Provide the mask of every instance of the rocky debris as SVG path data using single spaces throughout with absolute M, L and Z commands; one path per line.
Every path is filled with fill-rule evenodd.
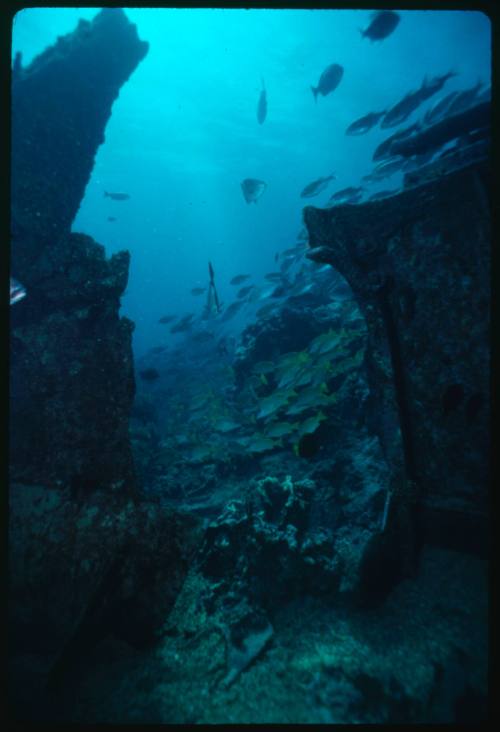
M 423 540 L 448 541 L 450 520 L 456 528 L 451 537 L 457 549 L 462 535 L 464 549 L 485 552 L 488 472 L 489 418 L 489 277 L 490 207 L 488 195 L 489 165 L 483 161 L 381 202 L 324 210 L 307 207 L 304 212 L 311 248 L 328 247 L 330 262 L 349 282 L 368 327 L 367 365 L 370 388 L 378 413 L 376 425 L 393 477 L 392 495 L 407 506 L 408 531 L 414 531 L 416 545 Z M 483 517 L 483 528 L 472 543 L 471 534 Z
M 240 673 L 246 669 L 263 651 L 272 637 L 274 632 L 271 624 L 265 615 L 253 612 L 248 614 L 230 627 L 225 630 L 226 648 L 227 646 L 226 663 L 228 671 L 222 682 L 223 686 L 227 688 L 236 680 Z
M 50 706 L 49 689 L 54 696 L 54 704 L 61 687 L 71 682 L 89 652 L 104 639 L 112 636 L 135 648 L 146 649 L 156 642 L 166 616 L 173 605 L 201 536 L 198 522 L 191 517 L 182 516 L 151 502 L 136 503 L 120 495 L 96 492 L 82 501 L 72 497 L 70 489 L 49 490 L 45 487 L 13 484 L 10 497 L 9 538 L 9 602 L 10 662 L 13 673 L 12 695 L 16 706 L 23 703 L 24 689 L 37 688 L 37 703 Z M 24 684 L 15 683 L 24 664 Z
M 354 525 L 335 534 L 331 528 L 319 525 L 311 520 L 317 486 L 310 480 L 293 482 L 289 476 L 283 480 L 270 477 L 253 482 L 243 499 L 231 501 L 219 517 L 208 524 L 197 562 L 203 574 L 214 582 L 214 597 L 227 599 L 219 601 L 231 604 L 230 598 L 247 598 L 251 606 L 262 608 L 270 612 L 285 602 L 309 592 L 314 595 L 331 595 L 338 591 L 354 595 L 359 591 L 360 567 L 370 539 L 377 527 L 363 528 Z

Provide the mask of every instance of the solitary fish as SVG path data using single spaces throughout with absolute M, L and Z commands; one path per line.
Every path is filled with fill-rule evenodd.
M 330 181 L 336 179 L 335 173 L 330 175 L 316 180 L 307 185 L 302 191 L 300 195 L 302 197 L 312 197 L 317 195 L 325 189 L 328 185 Z
M 344 71 L 343 67 L 338 64 L 331 64 L 325 69 L 321 75 L 317 87 L 311 86 L 315 101 L 317 101 L 317 97 L 318 93 L 325 96 L 334 91 L 342 79 Z
M 262 90 L 260 94 L 257 110 L 257 119 L 260 125 L 264 122 L 267 114 L 267 95 L 263 79 L 261 79 L 262 83 Z
M 346 130 L 346 135 L 358 135 L 365 134 L 376 125 L 381 118 L 386 114 L 386 109 L 384 111 L 376 113 L 370 113 L 352 123 Z
M 116 221 L 116 217 L 109 216 L 107 219 L 109 222 L 113 222 Z
M 242 181 L 241 186 L 243 193 L 245 199 L 248 204 L 252 202 L 256 203 L 268 185 L 263 181 L 256 179 L 247 178 Z
M 23 285 L 12 277 L 10 277 L 10 305 L 15 304 L 26 296 L 27 292 Z
M 161 324 L 167 324 L 171 322 L 177 318 L 177 316 L 173 315 L 167 315 L 161 317 L 158 322 Z
M 191 294 L 195 296 L 201 295 L 202 294 L 206 291 L 206 287 L 196 287 L 191 289 Z
M 364 30 L 360 29 L 360 32 L 363 38 L 368 38 L 372 41 L 380 41 L 389 36 L 395 29 L 400 21 L 400 17 L 396 12 L 389 10 L 387 11 L 383 10 L 381 11 L 375 11 L 372 15 L 372 19 L 368 27 Z
M 230 284 L 233 285 L 237 285 L 242 283 L 246 280 L 250 278 L 250 275 L 246 274 L 239 274 L 241 275 L 237 275 L 230 280 Z
M 130 195 L 125 193 L 109 193 L 106 191 L 104 191 L 104 197 L 108 197 L 112 199 L 113 200 L 122 201 L 130 199 Z

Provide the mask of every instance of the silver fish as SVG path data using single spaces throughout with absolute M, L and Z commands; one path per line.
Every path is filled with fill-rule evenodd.
M 252 202 L 256 203 L 257 201 L 263 193 L 267 186 L 266 182 L 256 179 L 249 178 L 243 180 L 241 184 L 242 191 L 245 199 L 248 204 Z
M 338 64 L 331 64 L 322 72 L 317 87 L 311 86 L 311 89 L 316 102 L 318 93 L 325 96 L 334 91 L 342 79 L 344 71 L 343 67 Z
M 10 277 L 10 306 L 18 302 L 25 297 L 27 293 L 26 290 L 22 284 L 12 277 Z

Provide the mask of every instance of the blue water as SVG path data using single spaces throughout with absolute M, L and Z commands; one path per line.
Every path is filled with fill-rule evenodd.
M 469 87 L 479 80 L 490 84 L 491 44 L 489 19 L 479 12 L 401 11 L 401 22 L 392 35 L 378 44 L 362 38 L 358 29 L 368 26 L 369 11 L 126 9 L 127 17 L 137 25 L 139 37 L 150 44 L 149 53 L 119 92 L 73 229 L 90 235 L 104 245 L 108 254 L 127 248 L 132 255 L 128 288 L 123 298 L 122 313 L 135 321 L 134 348 L 137 357 L 154 345 L 185 337 L 172 335 L 157 320 L 166 313 L 202 312 L 204 297 L 192 297 L 191 288 L 208 284 L 207 260 L 213 261 L 220 300 L 230 303 L 236 291 L 228 282 L 237 273 L 252 273 L 255 281 L 274 268 L 274 253 L 292 246 L 302 225 L 302 209 L 305 204 L 323 205 L 336 189 L 359 185 L 361 176 L 371 171 L 373 149 L 393 131 L 376 128 L 363 137 L 344 136 L 349 124 L 365 114 L 393 106 L 407 92 L 419 87 L 425 74 L 432 76 L 453 70 L 459 73 L 447 83 L 444 92 Z M 98 8 L 38 8 L 22 10 L 16 17 L 13 32 L 13 52 L 22 51 L 25 65 L 61 35 L 73 31 L 80 18 L 93 19 Z M 346 69 L 341 83 L 333 93 L 314 102 L 310 87 L 316 84 L 324 68 L 336 62 Z M 263 179 L 269 186 L 257 204 L 246 204 L 239 183 L 248 176 Z M 300 199 L 300 192 L 306 184 L 334 171 L 338 179 L 315 199 Z M 256 114 L 262 75 L 267 89 L 268 111 L 264 125 L 258 125 Z M 104 190 L 130 193 L 129 201 L 119 203 L 103 197 Z M 401 173 L 372 187 L 370 192 L 399 185 Z M 433 97 L 411 116 L 411 123 L 436 101 Z

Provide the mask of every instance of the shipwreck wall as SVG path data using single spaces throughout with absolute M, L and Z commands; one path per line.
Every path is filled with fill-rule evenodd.
M 372 392 L 378 406 L 380 438 L 393 470 L 393 493 L 403 495 L 414 506 L 421 540 L 444 542 L 457 548 L 485 551 L 489 471 L 489 361 L 490 237 L 489 166 L 485 160 L 382 201 L 356 206 L 345 205 L 325 210 L 307 207 L 303 213 L 310 237 L 311 258 L 331 263 L 349 282 L 368 325 L 369 350 L 368 365 Z
M 12 75 L 11 217 L 11 273 L 27 288 L 28 296 L 11 309 L 10 378 L 10 467 L 12 480 L 55 485 L 69 482 L 76 490 L 112 485 L 134 487 L 134 473 L 128 435 L 128 419 L 135 388 L 131 344 L 132 322 L 118 316 L 120 297 L 127 284 L 129 255 L 124 251 L 106 260 L 103 247 L 87 236 L 71 233 L 71 226 L 89 181 L 97 149 L 104 141 L 104 131 L 119 90 L 148 51 L 148 44 L 138 39 L 137 31 L 120 9 L 103 9 L 92 22 L 81 20 L 74 32 L 61 37 L 24 69 L 17 61 Z

